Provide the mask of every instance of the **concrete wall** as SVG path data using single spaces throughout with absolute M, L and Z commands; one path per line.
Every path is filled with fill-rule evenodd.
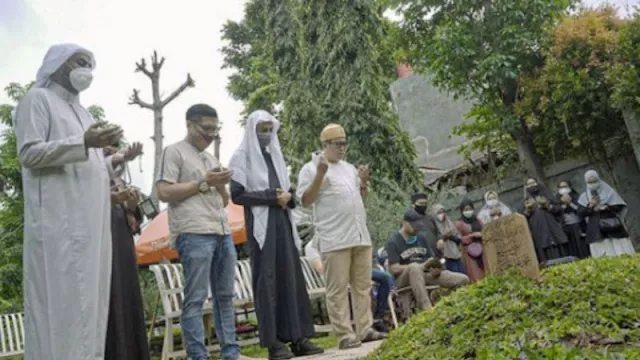
M 562 180 L 570 180 L 577 191 L 582 193 L 585 189 L 584 173 L 590 169 L 596 169 L 604 180 L 617 190 L 629 206 L 626 222 L 637 250 L 640 250 L 640 173 L 634 157 L 630 156 L 617 159 L 613 164 L 612 169 L 615 175 L 615 179 L 608 172 L 590 164 L 586 161 L 568 160 L 562 161 L 546 168 L 549 186 L 551 191 L 555 192 L 558 182 Z M 493 185 L 467 192 L 462 187 L 439 193 L 437 201 L 445 206 L 449 211 L 450 216 L 454 219 L 459 218 L 460 214 L 458 210 L 460 201 L 466 197 L 473 201 L 477 209 L 482 208 L 484 194 L 491 190 L 498 192 L 501 201 L 508 205 L 513 211 L 519 209 L 522 205 L 524 195 L 523 188 L 525 178 L 514 177 Z
M 463 137 L 450 135 L 454 127 L 465 122 L 465 114 L 471 109 L 471 104 L 454 100 L 430 84 L 425 78 L 415 75 L 408 75 L 391 84 L 390 90 L 394 106 L 398 114 L 402 128 L 407 132 L 414 143 L 418 154 L 416 164 L 421 167 L 426 167 L 434 169 L 450 170 L 465 162 L 464 157 L 458 153 L 458 147 L 466 141 Z

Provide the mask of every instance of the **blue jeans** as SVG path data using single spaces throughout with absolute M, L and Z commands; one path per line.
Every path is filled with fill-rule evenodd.
M 375 309 L 373 316 L 374 320 L 379 320 L 383 318 L 386 311 L 388 307 L 388 297 L 393 286 L 393 276 L 387 272 L 374 267 L 372 271 L 372 280 L 378 284 L 378 288 Z
M 221 346 L 221 358 L 227 360 L 236 359 L 239 355 L 239 347 L 236 340 L 235 317 L 235 311 L 233 306 L 234 288 L 234 282 L 237 260 L 235 247 L 229 235 L 183 233 L 177 237 L 177 250 L 184 269 L 185 280 L 184 299 L 181 320 L 183 333 L 186 344 L 186 352 L 192 360 L 208 360 L 208 353 L 206 348 L 203 321 L 203 305 L 208 295 L 208 287 L 211 286 L 215 332 Z
M 463 263 L 461 259 L 454 260 L 450 259 L 446 259 L 445 262 L 445 267 L 448 271 L 460 273 L 464 273 L 464 267 Z

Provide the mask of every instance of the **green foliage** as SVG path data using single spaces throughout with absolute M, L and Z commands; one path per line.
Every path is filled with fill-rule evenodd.
M 273 60 L 267 55 L 270 44 L 264 40 L 267 35 L 265 21 L 266 1 L 250 1 L 245 4 L 245 14 L 243 20 L 239 22 L 229 21 L 223 26 L 222 37 L 228 44 L 222 48 L 224 60 L 223 68 L 230 68 L 236 71 L 229 79 L 227 89 L 235 99 L 243 101 L 245 106 L 244 111 L 245 116 L 258 109 L 274 112 L 274 107 L 278 102 L 278 80 L 274 72 Z
M 614 105 L 621 110 L 637 110 L 640 106 L 640 83 L 638 80 L 640 73 L 640 13 L 636 12 L 631 20 L 626 22 L 621 28 L 618 49 L 618 54 L 619 58 L 611 72 L 612 77 L 611 81 L 616 84 L 615 90 L 613 96 Z
M 640 255 L 615 258 L 590 259 L 549 268 L 543 271 L 541 284 L 515 273 L 486 279 L 478 284 L 466 287 L 441 300 L 433 310 L 415 316 L 404 326 L 393 332 L 377 351 L 366 358 L 372 360 L 421 359 L 492 359 L 499 360 L 518 359 L 537 360 L 548 359 L 559 360 L 636 359 L 640 354 L 640 308 L 637 303 L 640 298 Z
M 612 138 L 627 139 L 625 126 L 622 112 L 614 107 L 611 100 L 616 84 L 610 81 L 610 73 L 616 61 L 621 27 L 624 22 L 616 15 L 616 9 L 609 5 L 598 9 L 584 9 L 575 14 L 563 17 L 551 33 L 544 50 L 545 60 L 544 66 L 525 80 L 522 88 L 522 98 L 516 106 L 518 115 L 526 119 L 527 125 L 536 132 L 536 145 L 540 152 L 565 157 L 577 157 L 593 153 L 592 160 L 605 161 L 603 155 L 607 153 L 604 149 L 605 140 Z M 617 141 L 620 147 L 629 146 L 623 141 Z
M 223 36 L 230 44 L 223 49 L 226 67 L 235 69 L 229 88 L 236 98 L 244 101 L 246 113 L 261 107 L 272 110 L 281 105 L 279 116 L 282 126 L 280 137 L 284 152 L 295 174 L 309 158 L 312 151 L 320 149 L 319 134 L 323 127 L 332 122 L 345 126 L 350 143 L 348 159 L 357 164 L 371 163 L 373 186 L 380 187 L 386 180 L 411 188 L 418 187 L 420 183 L 418 170 L 414 164 L 415 150 L 406 133 L 402 130 L 390 104 L 389 84 L 394 80 L 395 64 L 392 57 L 393 45 L 387 40 L 392 24 L 382 18 L 382 8 L 373 0 L 338 2 L 251 0 L 247 5 L 244 19 L 239 23 L 228 23 L 223 30 Z
M 24 215 L 21 169 L 17 153 L 16 135 L 13 129 L 12 115 L 15 105 L 11 104 L 0 104 L 0 120 L 7 128 L 3 131 L 0 146 L 0 180 L 3 186 L 0 195 L 0 313 L 22 311 L 22 251 Z M 18 103 L 33 84 L 22 85 L 17 83 L 11 83 L 4 88 L 6 94 L 14 103 Z M 101 107 L 93 105 L 88 110 L 98 119 L 104 119 L 104 111 Z
M 492 112 L 490 119 L 485 116 L 475 116 L 473 122 L 457 129 L 457 133 L 472 138 L 474 134 L 481 134 L 482 139 L 472 145 L 491 147 L 503 144 L 511 146 L 502 135 L 510 135 L 524 151 L 518 154 L 530 173 L 540 176 L 541 166 L 530 141 L 531 135 L 522 118 L 515 113 L 513 106 L 518 97 L 522 77 L 540 67 L 543 59 L 540 52 L 546 31 L 552 27 L 558 18 L 571 4 L 573 0 L 540 0 L 522 1 L 500 0 L 495 1 L 473 0 L 450 1 L 444 0 L 395 0 L 395 4 L 404 17 L 399 39 L 404 49 L 404 57 L 417 71 L 429 74 L 435 85 L 457 97 L 467 98 L 477 102 L 481 112 Z

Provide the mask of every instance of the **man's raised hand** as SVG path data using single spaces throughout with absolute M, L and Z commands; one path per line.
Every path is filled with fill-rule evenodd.
M 102 148 L 117 142 L 122 138 L 123 134 L 123 130 L 118 126 L 109 126 L 105 127 L 104 123 L 94 123 L 85 131 L 84 136 L 84 140 L 86 148 Z
M 142 143 L 138 142 L 134 142 L 124 153 L 123 155 L 124 157 L 124 161 L 128 162 L 143 154 L 143 147 Z
M 211 186 L 216 187 L 220 186 L 224 186 L 230 182 L 233 171 L 226 169 L 217 168 L 207 172 L 204 179 L 210 187 Z

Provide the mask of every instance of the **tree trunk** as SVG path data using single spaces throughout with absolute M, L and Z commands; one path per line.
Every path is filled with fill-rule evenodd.
M 157 193 L 157 189 L 155 183 L 158 178 L 160 170 L 160 166 L 162 166 L 163 143 L 162 124 L 163 118 L 161 109 L 154 109 L 154 135 L 152 138 L 154 141 L 155 148 L 153 180 L 152 185 L 152 189 L 150 197 L 151 200 L 159 211 L 159 202 Z
M 547 181 L 543 166 L 536 152 L 533 138 L 531 133 L 522 120 L 521 120 L 519 131 L 512 134 L 518 148 L 518 153 L 519 159 L 525 171 L 526 175 L 536 178 L 540 182 L 545 185 Z
M 628 109 L 623 112 L 623 116 L 630 139 L 632 148 L 634 152 L 635 158 L 639 168 L 640 168 L 640 120 L 637 115 L 636 111 Z

